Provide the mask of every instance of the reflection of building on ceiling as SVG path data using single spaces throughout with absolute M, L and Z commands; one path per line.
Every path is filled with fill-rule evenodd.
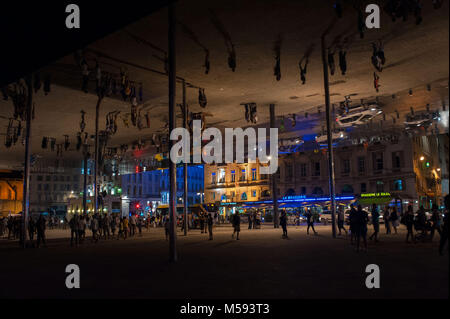
M 30 175 L 30 212 L 41 212 L 50 211 L 62 214 L 66 212 L 69 199 L 82 198 L 83 194 L 84 174 L 83 162 L 80 160 L 58 159 L 53 161 L 43 160 L 38 160 L 32 168 Z M 87 196 L 93 196 L 93 184 L 94 180 L 93 171 L 93 163 L 89 160 L 87 172 Z M 112 184 L 113 184 L 112 177 L 99 177 L 98 181 L 101 191 L 107 190 L 110 195 Z
M 169 202 L 169 169 L 159 169 L 161 170 L 145 171 L 122 175 L 122 184 L 123 194 L 130 203 L 130 211 L 136 210 L 136 203 L 139 203 L 138 211 L 145 206 L 147 201 L 153 201 L 165 204 Z M 188 168 L 188 205 L 199 203 L 203 200 L 199 194 L 203 194 L 203 165 L 190 165 Z M 183 178 L 184 170 L 182 165 L 177 168 L 177 203 L 182 204 L 183 202 L 184 182 Z
M 269 179 L 268 175 L 260 174 L 260 163 L 257 159 L 255 163 L 245 163 L 241 164 L 233 163 L 213 165 L 205 165 L 205 203 L 227 203 L 252 201 L 256 201 L 271 198 Z M 235 209 L 230 206 L 223 213 L 228 215 Z
M 443 194 L 440 185 L 440 181 L 432 173 L 442 169 L 437 156 L 438 152 L 437 147 L 438 138 L 434 136 L 422 137 L 412 139 L 405 136 L 392 141 L 382 141 L 368 145 L 351 145 L 334 149 L 336 194 L 352 194 L 390 192 L 394 198 L 402 199 L 405 203 L 418 205 L 422 204 L 429 208 L 430 202 L 441 202 Z M 288 193 L 320 195 L 329 193 L 327 159 L 326 150 L 320 151 L 308 151 L 281 157 L 279 161 L 280 169 L 276 176 L 279 180 L 278 187 L 282 196 Z M 448 137 L 442 134 L 439 138 L 442 150 L 448 150 Z M 417 163 L 417 154 L 427 154 L 429 161 L 423 160 L 425 164 L 419 167 Z M 422 188 L 424 184 L 431 186 L 426 190 Z M 436 157 L 432 158 L 431 154 Z
M 10 214 L 16 214 L 22 211 L 23 189 L 23 177 L 22 172 L 5 170 L 0 170 L 0 216 L 7 216 Z
M 98 203 L 98 208 L 97 212 L 107 214 L 122 214 L 122 205 L 121 196 L 107 195 L 105 196 L 100 196 Z M 67 206 L 67 213 L 69 217 L 74 214 L 83 214 L 83 197 L 74 197 L 68 199 Z M 93 196 L 88 196 L 86 199 L 86 214 L 94 214 L 95 201 Z

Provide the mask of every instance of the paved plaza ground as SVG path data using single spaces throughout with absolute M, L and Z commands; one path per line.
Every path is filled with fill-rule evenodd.
M 15 241 L 0 240 L 0 298 L 261 298 L 448 298 L 449 260 L 447 253 L 443 257 L 438 254 L 438 235 L 432 243 L 405 244 L 405 230 L 403 226 L 397 235 L 381 235 L 380 243 L 369 242 L 368 252 L 357 252 L 344 236 L 332 239 L 330 226 L 317 226 L 318 235 L 307 235 L 305 226 L 288 228 L 290 240 L 281 239 L 281 230 L 268 225 L 256 230 L 248 230 L 243 224 L 240 241 L 232 240 L 231 235 L 232 229 L 228 226 L 216 227 L 213 241 L 198 230 L 191 231 L 187 237 L 178 232 L 177 248 L 179 254 L 177 263 L 168 263 L 169 246 L 162 228 L 144 230 L 144 236 L 123 240 L 104 240 L 94 244 L 88 240 L 78 248 L 70 248 L 67 230 L 49 230 L 48 248 L 22 250 Z M 69 290 L 65 286 L 65 267 L 69 264 L 77 264 L 80 268 L 82 288 Z M 369 290 L 365 285 L 365 269 L 368 264 L 378 264 L 381 272 L 381 288 Z

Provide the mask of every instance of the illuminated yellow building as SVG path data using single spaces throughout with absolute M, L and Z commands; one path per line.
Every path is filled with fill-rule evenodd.
M 23 180 L 21 172 L 5 170 L 0 170 L 0 216 L 7 216 L 10 214 L 16 214 L 22 211 L 23 189 Z
M 260 174 L 260 164 L 257 160 L 255 163 L 250 163 L 238 164 L 234 163 L 205 165 L 204 170 L 205 203 L 210 204 L 216 204 L 220 209 L 221 215 L 228 215 L 234 211 L 237 204 L 271 198 L 269 180 L 269 176 Z

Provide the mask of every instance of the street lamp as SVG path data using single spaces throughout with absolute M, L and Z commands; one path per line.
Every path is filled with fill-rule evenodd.
M 422 156 L 420 157 L 420 161 L 422 161 L 426 158 L 423 156 Z

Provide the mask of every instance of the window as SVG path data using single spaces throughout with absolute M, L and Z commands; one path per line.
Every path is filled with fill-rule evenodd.
M 400 179 L 396 180 L 395 180 L 393 184 L 393 190 L 396 191 L 403 191 L 404 189 L 404 185 L 402 180 Z
M 399 151 L 400 152 L 393 152 L 392 155 L 392 168 L 395 169 L 400 169 L 403 165 L 402 166 L 403 158 L 403 152 Z
M 344 159 L 342 162 L 342 174 L 345 174 L 346 175 L 350 173 L 350 160 L 348 159 Z
M 301 187 L 301 195 L 306 195 L 306 187 Z
M 382 181 L 377 181 L 376 184 L 376 192 L 384 192 L 384 182 Z
M 256 168 L 253 168 L 252 171 L 252 179 L 253 181 L 257 180 L 257 173 Z M 253 197 L 255 197 L 254 195 Z
M 51 176 L 49 175 L 46 176 L 46 181 L 50 181 L 51 180 Z
M 314 165 L 314 176 L 320 176 L 320 162 L 315 162 Z
M 214 171 L 211 175 L 211 184 L 216 184 L 216 174 Z
M 220 169 L 219 172 L 219 183 L 225 183 L 225 169 Z
M 245 192 L 243 194 L 242 192 L 241 199 L 242 200 L 247 200 L 247 196 Z
M 361 193 L 363 193 L 367 192 L 367 188 L 366 183 L 361 183 L 360 188 L 361 186 Z
M 285 166 L 285 180 L 288 181 L 292 181 L 293 174 L 292 165 L 290 163 L 286 163 Z
M 78 181 L 78 176 L 76 175 L 73 176 L 73 181 L 76 182 Z
M 252 197 L 255 197 L 253 198 L 257 197 L 257 192 L 258 191 L 254 190 L 252 192 Z
M 57 184 L 53 184 L 53 191 L 56 191 L 57 189 Z
M 243 170 L 242 168 L 241 173 L 240 181 L 245 181 L 246 179 L 246 172 L 244 168 Z
M 43 181 L 43 176 L 42 175 L 38 175 L 37 177 L 37 181 Z
M 58 181 L 58 176 L 54 175 L 53 177 L 53 181 Z
M 302 163 L 301 165 L 300 163 L 300 176 L 302 177 L 306 177 L 307 175 L 307 165 L 306 163 Z
M 358 173 L 361 175 L 365 174 L 365 157 L 358 157 Z
M 347 185 L 344 185 L 341 191 L 342 194 L 353 194 L 354 192 L 353 187 L 351 185 L 345 184 Z
M 323 195 L 323 192 L 322 188 L 319 187 L 315 187 L 313 190 L 313 195 Z
M 38 188 L 37 188 L 39 191 L 42 190 L 42 185 L 40 184 L 38 184 Z
M 235 181 L 235 170 L 232 170 L 231 173 L 231 182 L 234 183 Z
M 374 171 L 382 171 L 383 169 L 383 153 L 379 152 L 377 153 L 373 153 L 373 165 Z

